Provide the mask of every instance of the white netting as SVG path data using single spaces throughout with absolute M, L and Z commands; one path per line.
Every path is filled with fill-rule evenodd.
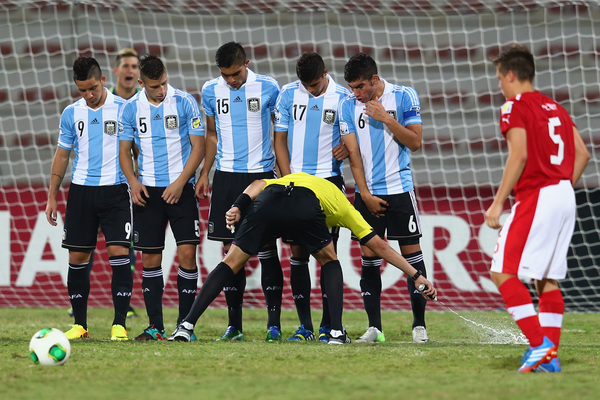
M 245 44 L 254 71 L 273 76 L 282 85 L 295 79 L 295 61 L 303 50 L 319 51 L 335 80 L 343 83 L 343 65 L 357 50 L 369 53 L 377 60 L 381 76 L 392 82 L 413 86 L 420 94 L 424 124 L 423 149 L 413 154 L 413 168 L 424 229 L 422 245 L 429 272 L 450 306 L 492 308 L 502 304 L 487 275 L 496 233 L 484 227 L 483 213 L 493 198 L 493 188 L 499 184 L 507 151 L 498 131 L 498 108 L 503 102 L 489 57 L 501 46 L 518 41 L 530 47 L 537 58 L 536 88 L 560 101 L 573 116 L 593 156 L 578 189 L 579 219 L 570 257 L 567 304 L 572 309 L 597 309 L 600 303 L 598 261 L 599 166 L 597 158 L 600 118 L 600 6 L 598 2 L 571 1 L 489 0 L 473 1 L 431 0 L 406 1 L 378 0 L 287 1 L 189 0 L 104 1 L 102 5 L 89 1 L 32 1 L 0 0 L 0 125 L 0 306 L 67 305 L 67 297 L 62 278 L 67 272 L 66 251 L 60 248 L 61 229 L 51 227 L 40 214 L 44 210 L 50 165 L 54 153 L 60 113 L 77 96 L 70 71 L 76 55 L 87 52 L 99 60 L 109 83 L 114 81 L 111 71 L 115 53 L 124 46 L 158 55 L 166 62 L 171 85 L 198 95 L 203 83 L 219 74 L 213 60 L 217 47 L 231 39 Z M 358 288 L 359 252 L 345 233 L 340 240 L 340 258 L 344 267 L 347 309 L 363 307 Z M 384 307 L 394 309 L 409 307 L 403 278 L 391 268 L 384 269 Z M 94 274 L 91 305 L 110 305 L 109 271 L 104 250 L 99 252 Z M 199 254 L 202 278 L 221 257 L 219 243 L 203 241 Z M 250 270 L 248 304 L 263 306 L 256 270 Z M 171 268 L 165 304 L 175 305 L 175 268 Z M 294 306 L 286 284 L 285 307 Z M 288 275 L 288 250 L 283 249 L 283 264 Z M 165 260 L 174 259 L 173 247 L 166 248 Z M 138 291 L 132 300 L 137 307 L 143 303 Z M 346 181 L 351 187 L 351 173 L 346 169 Z M 205 220 L 208 206 L 203 202 L 202 215 Z M 136 273 L 136 289 L 141 278 Z

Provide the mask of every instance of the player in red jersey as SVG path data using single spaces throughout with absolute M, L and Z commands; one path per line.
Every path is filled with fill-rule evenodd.
M 493 202 L 484 215 L 487 225 L 495 229 L 502 227 L 492 261 L 491 278 L 498 288 L 508 311 L 531 344 L 524 355 L 518 372 L 559 372 L 561 368 L 557 356 L 564 309 L 564 301 L 557 281 L 565 278 L 567 267 L 566 256 L 574 229 L 576 208 L 573 186 L 581 176 L 589 160 L 590 155 L 577 128 L 563 107 L 533 88 L 535 70 L 533 56 L 525 46 L 516 44 L 504 50 L 493 61 L 496 67 L 499 86 L 507 102 L 502 106 L 500 128 L 508 143 L 508 156 L 502 179 Z M 517 276 L 532 278 L 539 296 L 539 316 L 535 311 L 530 293 Z M 513 189 L 515 196 L 515 203 L 503 227 L 499 222 L 504 203 Z

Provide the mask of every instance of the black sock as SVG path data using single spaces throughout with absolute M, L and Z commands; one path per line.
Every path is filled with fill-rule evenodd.
M 414 281 L 409 277 L 407 277 L 407 288 L 410 295 L 413 315 L 413 323 L 412 327 L 421 326 L 426 327 L 425 322 L 425 310 L 427 302 L 427 299 L 423 297 L 416 287 Z M 420 271 L 424 277 L 428 277 L 423 259 L 422 251 L 418 251 L 404 256 L 407 261 L 416 269 Z
M 162 300 L 164 289 L 164 283 L 163 274 L 161 266 L 150 268 L 143 268 L 142 277 L 142 287 L 146 309 L 149 319 L 149 324 L 153 326 L 160 331 L 164 330 L 163 314 L 162 309 Z
M 243 268 L 235 275 L 232 274 L 229 280 L 224 282 L 223 290 L 225 294 L 226 301 L 228 308 L 229 325 L 234 327 L 239 330 L 243 331 L 242 316 L 242 310 L 244 293 L 246 285 L 246 278 L 245 267 L 241 267 Z
M 369 326 L 373 326 L 381 331 L 382 329 L 380 301 L 382 286 L 380 268 L 382 259 L 376 256 L 374 257 L 367 257 L 363 256 L 362 258 L 361 278 L 360 282 L 361 292 L 366 313 L 368 314 Z
M 310 303 L 311 291 L 311 283 L 308 265 L 309 259 L 303 259 L 292 257 L 290 260 L 290 281 L 292 293 L 300 323 L 307 330 L 313 331 L 313 327 L 311 315 L 311 307 Z
M 327 294 L 331 324 L 330 322 L 331 329 L 338 330 L 342 330 L 343 328 L 342 322 L 343 304 L 343 276 L 341 266 L 338 260 L 334 260 L 327 263 L 321 267 L 321 274 L 322 278 L 325 277 L 325 293 Z
M 198 269 L 188 270 L 184 269 L 179 265 L 178 270 L 177 284 L 179 300 L 179 312 L 177 322 L 179 324 L 189 312 L 195 299 L 197 291 Z
M 325 288 L 326 287 L 325 282 L 325 278 L 321 272 L 320 282 L 322 301 L 322 318 L 320 324 L 320 328 L 326 325 L 330 325 L 331 321 L 329 310 L 329 305 L 327 296 Z
M 195 325 L 201 315 L 212 302 L 221 292 L 226 282 L 233 280 L 234 274 L 230 267 L 221 261 L 217 266 L 207 277 L 202 286 L 187 316 L 185 316 L 184 321 Z M 242 273 L 243 269 L 238 273 L 238 274 Z
M 261 283 L 266 302 L 268 316 L 267 327 L 275 326 L 281 328 L 281 323 L 280 319 L 281 311 L 283 283 L 283 273 L 278 256 L 276 247 L 269 247 L 261 250 L 258 255 L 261 265 Z
M 114 309 L 115 313 L 114 317 L 113 324 L 119 324 L 126 328 L 126 318 L 129 307 L 133 285 L 133 277 L 130 265 L 129 256 L 114 256 L 108 258 L 112 269 L 112 274 L 111 287 Z
M 88 268 L 89 262 L 88 263 L 78 264 L 69 263 L 67 282 L 68 293 L 73 311 L 74 323 L 83 326 L 87 331 L 87 306 L 90 290 L 90 281 Z

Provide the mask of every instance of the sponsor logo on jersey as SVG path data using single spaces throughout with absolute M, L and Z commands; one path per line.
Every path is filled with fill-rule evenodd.
M 336 110 L 329 109 L 325 109 L 323 112 L 323 122 L 327 124 L 333 124 L 335 121 L 336 114 Z
M 242 102 L 242 99 L 238 96 L 232 101 L 235 102 Z
M 512 101 L 508 101 L 504 103 L 501 108 L 501 114 L 506 114 L 511 112 L 513 103 Z
M 248 106 L 248 110 L 252 112 L 256 112 L 260 111 L 260 99 L 258 98 L 251 98 L 247 100 Z
M 386 110 L 387 113 L 395 119 L 398 119 L 396 118 L 397 114 L 395 110 Z
M 552 103 L 546 103 L 540 106 L 547 111 L 554 111 L 558 109 L 556 104 Z
M 191 123 L 192 129 L 198 129 L 200 127 L 201 121 L 199 117 L 194 117 L 193 119 L 192 117 Z
M 110 121 L 104 121 L 104 133 L 108 135 L 112 135 L 116 134 L 117 128 L 117 122 L 113 120 L 108 120 Z
M 168 129 L 174 129 L 178 128 L 178 119 L 177 115 L 170 115 L 165 117 L 165 127 Z
M 348 124 L 345 122 L 340 122 L 340 132 L 343 134 L 348 134 L 349 132 Z
M 313 111 L 320 111 L 320 109 L 317 104 L 316 104 L 312 106 L 310 110 Z
M 90 124 L 99 124 L 99 122 L 95 117 L 91 122 Z
M 152 119 L 154 120 L 158 120 L 162 119 L 161 115 L 159 114 L 155 114 L 154 118 Z

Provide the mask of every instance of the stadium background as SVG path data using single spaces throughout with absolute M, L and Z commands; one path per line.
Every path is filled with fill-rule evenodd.
M 600 139 L 600 57 L 600 3 L 579 1 L 486 0 L 474 1 L 430 0 L 407 1 L 377 0 L 288 1 L 186 0 L 105 1 L 102 5 L 89 1 L 0 1 L 0 307 L 66 307 L 67 251 L 60 248 L 62 229 L 48 225 L 44 213 L 50 166 L 56 144 L 59 118 L 63 108 L 78 97 L 70 73 L 72 62 L 79 53 L 96 56 L 109 82 L 115 82 L 111 71 L 115 53 L 124 46 L 159 55 L 167 64 L 170 83 L 199 97 L 202 84 L 219 73 L 213 62 L 216 49 L 227 40 L 239 41 L 246 46 L 252 70 L 275 77 L 281 86 L 295 79 L 294 63 L 303 50 L 320 52 L 334 79 L 343 84 L 343 64 L 357 50 L 371 54 L 378 63 L 381 76 L 391 82 L 413 86 L 420 94 L 424 127 L 422 149 L 413 154 L 413 168 L 424 233 L 422 244 L 426 264 L 444 302 L 455 308 L 495 309 L 502 303 L 487 274 L 497 232 L 484 227 L 483 213 L 491 201 L 502 172 L 507 150 L 498 131 L 498 109 L 503 102 L 489 58 L 502 46 L 518 41 L 529 46 L 538 60 L 535 87 L 559 101 L 571 113 L 593 157 L 577 189 L 578 221 L 569 257 L 569 276 L 564 285 L 568 310 L 598 311 L 600 304 L 598 216 L 600 209 L 598 146 Z M 360 253 L 343 229 L 339 251 L 344 271 L 346 309 L 362 309 L 359 286 Z M 110 270 L 101 236 L 93 273 L 90 306 L 110 306 Z M 410 309 L 403 276 L 391 266 L 383 269 L 384 289 L 382 305 L 385 310 Z M 162 264 L 166 275 L 165 306 L 177 305 L 174 247 L 169 239 Z M 203 238 L 198 254 L 201 281 L 221 258 L 220 244 Z M 247 307 L 264 307 L 255 259 L 248 271 Z M 289 250 L 283 245 L 281 256 L 286 278 L 283 307 L 294 308 L 289 287 Z M 138 261 L 132 305 L 142 307 L 140 265 Z M 318 270 L 312 262 L 313 295 L 318 298 Z M 205 233 L 208 202 L 201 202 L 201 224 Z M 346 181 L 352 198 L 352 176 L 346 167 Z M 67 191 L 67 184 L 60 196 L 63 212 Z M 216 306 L 225 306 L 221 295 Z

